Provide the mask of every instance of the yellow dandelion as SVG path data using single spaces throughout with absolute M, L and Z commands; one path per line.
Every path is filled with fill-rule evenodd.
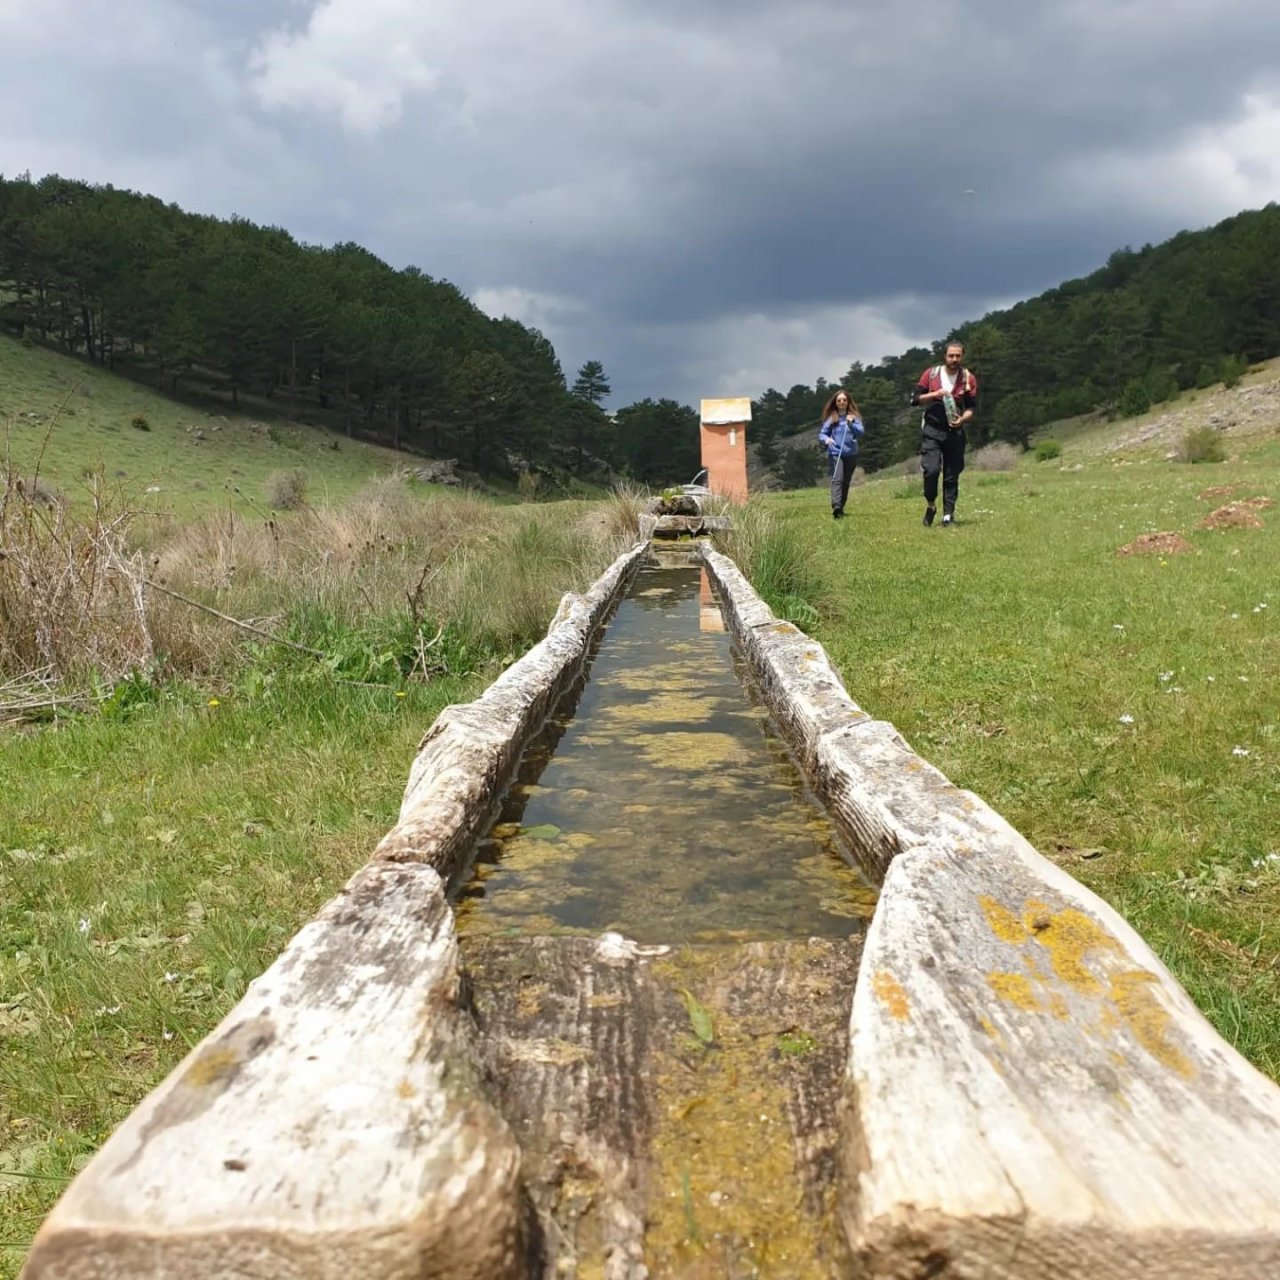
M 220 700 L 216 698 L 210 698 L 207 705 L 210 707 L 218 707 L 220 704 Z
M 397 691 L 396 697 L 402 699 L 407 696 L 405 691 Z

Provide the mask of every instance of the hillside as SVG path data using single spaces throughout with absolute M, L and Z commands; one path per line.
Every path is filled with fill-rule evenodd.
M 100 466 L 150 510 L 190 516 L 238 497 L 265 506 L 264 483 L 273 471 L 301 468 L 308 474 L 310 500 L 339 502 L 353 495 L 373 478 L 423 461 L 416 457 L 285 420 L 265 420 L 184 403 L 88 363 L 0 336 L 0 423 L 11 465 L 25 478 L 37 475 L 46 488 L 74 499 L 86 473 Z
M 143 194 L 51 176 L 36 180 L 0 177 L 0 330 L 178 394 L 225 396 L 233 412 L 254 398 L 362 438 L 436 457 L 458 457 L 474 472 L 510 476 L 532 466 L 565 488 L 563 472 L 583 475 L 587 458 L 607 435 L 600 401 L 610 390 L 600 362 L 586 362 L 571 390 L 552 345 L 542 334 L 509 317 L 491 318 L 452 284 L 414 265 L 397 270 L 353 242 L 324 247 L 301 243 L 284 229 L 196 215 Z M 491 447 L 500 424 L 505 449 Z

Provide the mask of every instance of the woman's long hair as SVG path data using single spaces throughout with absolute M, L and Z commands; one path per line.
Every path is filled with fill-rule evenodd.
M 823 409 L 821 423 L 826 423 L 837 417 L 836 401 L 839 395 L 844 394 L 848 401 L 848 411 L 851 416 L 861 417 L 860 410 L 851 395 L 842 388 L 837 387 Z

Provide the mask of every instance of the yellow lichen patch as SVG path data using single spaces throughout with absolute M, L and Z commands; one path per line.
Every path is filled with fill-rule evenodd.
M 195 1088 L 206 1087 L 224 1082 L 242 1065 L 240 1055 L 233 1050 L 225 1048 L 213 1048 L 201 1054 L 191 1065 L 182 1077 L 182 1083 Z
M 979 897 L 979 902 L 994 934 L 1004 942 L 1015 945 L 1025 942 L 1030 935 L 1018 916 L 997 900 L 986 895 Z
M 403 1099 L 411 1099 L 417 1095 L 417 1091 L 413 1085 L 406 1079 L 402 1079 L 397 1087 L 397 1095 Z
M 1090 916 L 1072 907 L 1053 913 L 1042 904 L 1028 902 L 1025 920 L 1029 934 L 1048 951 L 1053 969 L 1058 979 L 1082 994 L 1101 994 L 1103 988 L 1098 978 L 1085 964 L 1086 957 L 1093 951 L 1119 952 L 1121 948 L 1114 936 Z
M 1030 981 L 1025 974 L 1006 972 L 997 972 L 987 974 L 988 984 L 997 998 L 1024 1011 L 1039 1012 L 1043 1007 L 1034 992 Z
M 905 989 L 892 974 L 885 970 L 880 970 L 872 978 L 872 990 L 892 1017 L 900 1021 L 907 1020 L 910 1015 L 909 1001 Z
M 1195 1068 L 1189 1059 L 1171 1040 L 1169 1034 L 1172 1017 L 1160 1001 L 1156 989 L 1161 981 L 1155 974 L 1144 970 L 1134 970 L 1111 975 L 1110 998 L 1127 1028 L 1149 1054 L 1171 1070 L 1190 1080 L 1195 1074 Z
M 998 1047 L 1004 1048 L 1005 1044 L 1005 1039 L 1003 1033 L 986 1017 L 979 1018 L 979 1024 L 983 1030 L 991 1040 L 995 1042 Z

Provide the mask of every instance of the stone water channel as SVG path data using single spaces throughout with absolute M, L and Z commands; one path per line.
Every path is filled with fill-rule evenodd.
M 546 1276 L 825 1277 L 843 1269 L 842 1234 L 834 1222 L 839 1116 L 851 1000 L 862 935 L 876 903 L 777 735 L 730 640 L 703 568 L 685 551 L 653 552 L 596 645 L 590 663 L 526 751 L 497 819 L 452 887 L 457 923 L 491 1091 L 524 1149 L 525 1177 L 536 1211 L 534 1252 Z

